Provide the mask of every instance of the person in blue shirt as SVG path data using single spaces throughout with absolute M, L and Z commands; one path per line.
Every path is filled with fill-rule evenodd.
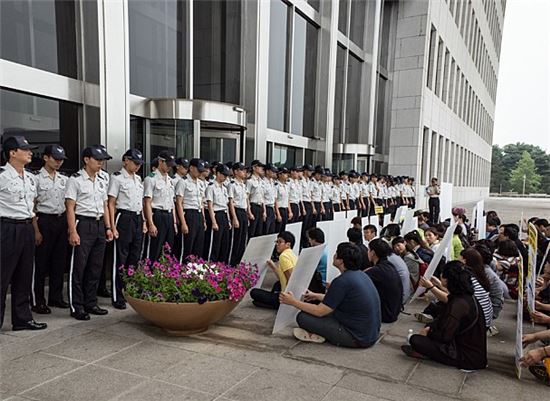
M 331 282 L 326 294 L 319 294 L 306 291 L 304 298 L 307 301 L 320 301 L 319 305 L 300 301 L 290 292 L 281 292 L 279 296 L 280 303 L 291 305 L 302 311 L 295 318 L 299 327 L 294 329 L 294 336 L 301 341 L 320 343 L 327 342 L 337 346 L 356 348 L 366 348 L 375 344 L 379 337 L 381 322 L 381 312 L 379 295 L 371 279 L 361 271 L 360 261 L 361 257 L 360 252 L 356 245 L 348 242 L 339 244 L 333 258 L 333 265 L 342 273 Z
M 307 232 L 307 236 L 309 244 L 312 247 L 324 244 L 325 242 L 325 236 L 323 231 L 319 228 L 313 227 L 315 228 L 310 228 Z M 320 275 L 323 285 L 326 283 L 327 276 L 326 278 L 328 259 L 328 247 L 325 247 L 323 253 L 316 269 L 316 270 Z

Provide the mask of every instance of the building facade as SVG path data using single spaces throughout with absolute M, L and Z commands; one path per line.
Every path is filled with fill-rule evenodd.
M 65 165 L 67 171 L 79 168 L 78 150 L 89 144 L 104 143 L 115 158 L 107 168 L 118 169 L 120 157 L 129 146 L 143 150 L 148 164 L 160 150 L 171 149 L 181 156 L 223 161 L 260 159 L 283 165 L 307 163 L 327 165 L 337 171 L 347 169 L 412 176 L 422 185 L 433 175 L 455 185 L 455 200 L 473 199 L 488 193 L 494 108 L 505 0 L 70 0 L 4 0 L 0 2 L 1 34 L 0 61 L 0 127 L 3 136 L 20 133 L 39 146 L 36 163 L 45 144 L 61 142 L 71 157 Z

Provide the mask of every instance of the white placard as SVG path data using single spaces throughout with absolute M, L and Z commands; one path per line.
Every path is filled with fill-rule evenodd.
M 433 275 L 443 255 L 447 253 L 447 248 L 450 248 L 453 235 L 457 225 L 456 221 L 446 230 L 445 234 L 430 263 L 424 275 L 425 278 L 430 279 Z M 415 299 L 425 291 L 424 287 L 419 286 L 410 301 L 411 302 Z
M 304 248 L 299 257 L 296 266 L 293 270 L 285 290 L 293 293 L 297 299 L 301 299 L 308 287 L 324 251 L 325 245 L 320 245 L 314 247 Z M 280 331 L 289 325 L 295 323 L 296 314 L 300 311 L 291 305 L 281 304 L 277 313 L 272 333 L 274 334 Z
M 453 184 L 449 183 L 442 183 L 440 187 L 441 191 L 440 197 L 440 220 L 443 221 L 448 218 L 452 218 L 453 193 Z
M 478 232 L 478 239 L 480 240 L 485 239 L 486 235 L 486 228 L 484 210 L 484 201 L 483 199 L 479 201 L 478 200 L 476 207 L 476 224 Z
M 405 215 L 406 211 L 408 210 L 408 206 L 400 206 L 397 210 L 395 215 L 394 222 L 398 224 L 402 223 L 401 222 L 401 220 Z
M 414 230 L 414 220 L 413 222 L 414 216 L 414 211 L 411 209 L 407 209 L 406 213 L 405 214 L 403 225 L 401 231 L 401 232 L 403 236 L 410 232 Z
M 523 356 L 523 346 L 522 342 L 523 332 L 523 301 L 524 299 L 523 292 L 524 294 L 523 285 L 518 285 L 517 312 L 516 331 L 515 360 L 516 372 L 518 379 L 521 379 L 521 375 L 522 369 L 520 364 L 520 360 Z M 522 257 L 520 254 L 519 260 L 520 262 L 518 268 L 518 283 L 523 283 L 523 276 L 524 262 Z
M 537 262 L 538 244 L 538 232 L 536 227 L 531 223 L 529 223 L 528 230 L 528 265 L 526 281 L 527 302 L 527 306 L 530 312 L 531 313 L 535 311 L 535 292 L 537 271 L 536 260 Z
M 384 227 L 385 227 L 389 224 L 391 223 L 391 214 L 385 214 L 384 216 L 383 223 Z
M 299 255 L 300 249 L 301 232 L 302 226 L 302 222 L 297 222 L 295 223 L 287 224 L 285 230 L 290 232 L 294 235 L 295 239 L 295 244 L 293 248 L 293 251 L 295 255 Z
M 346 211 L 339 211 L 334 213 L 334 219 L 335 221 L 339 220 L 346 219 Z
M 269 235 L 251 238 L 245 250 L 242 261 L 248 263 L 255 264 L 258 266 L 259 274 L 259 279 L 255 287 L 261 287 L 268 268 L 266 263 L 271 257 L 275 246 L 275 242 L 277 238 L 277 234 L 271 234 Z
M 325 243 L 328 248 L 329 261 L 327 264 L 327 269 L 326 278 L 327 282 L 330 282 L 340 274 L 340 271 L 330 263 L 339 243 L 347 241 L 347 236 L 346 234 L 348 227 L 346 220 L 339 220 L 337 221 L 326 221 L 317 223 L 317 227 L 323 231 L 325 235 Z

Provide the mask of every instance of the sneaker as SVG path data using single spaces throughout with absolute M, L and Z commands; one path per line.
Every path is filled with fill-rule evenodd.
M 402 344 L 401 349 L 408 357 L 419 359 L 428 359 L 427 357 L 413 350 L 413 348 L 409 345 L 403 345 Z
M 550 386 L 550 377 L 544 365 L 540 364 L 539 365 L 535 365 L 531 366 L 528 368 L 531 373 L 536 378 L 540 381 L 548 386 Z
M 490 337 L 495 336 L 499 334 L 499 330 L 496 326 L 492 325 L 494 326 L 490 326 L 487 331 L 487 336 Z
M 316 334 L 307 332 L 306 330 L 299 328 L 294 328 L 293 333 L 295 337 L 296 338 L 301 341 L 306 342 L 321 343 L 325 342 L 325 338 Z
M 432 323 L 434 319 L 433 318 L 433 317 L 427 314 L 423 313 L 415 313 L 414 315 L 417 320 L 422 323 L 427 324 Z

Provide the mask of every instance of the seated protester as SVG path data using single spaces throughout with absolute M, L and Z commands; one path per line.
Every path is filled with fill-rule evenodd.
M 465 269 L 472 274 L 472 283 L 474 290 L 474 295 L 482 307 L 486 321 L 486 327 L 490 329 L 493 317 L 493 309 L 490 297 L 490 290 L 491 288 L 489 279 L 486 274 L 485 271 L 482 258 L 478 251 L 471 247 L 470 247 L 461 252 L 460 261 L 465 265 Z
M 320 301 L 318 305 L 299 301 L 291 292 L 281 292 L 279 299 L 281 303 L 291 305 L 301 310 L 296 319 L 299 328 L 294 329 L 294 335 L 298 340 L 321 343 L 327 341 L 333 345 L 354 348 L 366 348 L 371 346 L 378 340 L 380 329 L 380 299 L 371 279 L 360 270 L 360 263 L 361 257 L 359 249 L 353 243 L 340 243 L 333 257 L 333 265 L 342 273 L 331 282 L 326 294 L 318 294 L 307 291 L 304 297 L 306 301 Z
M 401 235 L 400 226 L 400 225 L 395 223 L 391 223 L 381 229 L 380 237 L 385 240 L 388 244 L 391 244 L 391 241 L 396 237 Z
M 425 263 L 429 264 L 434 256 L 434 252 L 430 249 L 425 241 L 420 237 L 419 233 L 415 230 L 407 233 L 404 237 L 408 251 L 414 251 Z
M 455 229 L 451 242 L 451 246 L 450 259 L 451 261 L 458 260 L 460 254 L 464 248 L 461 238 L 462 232 L 462 227 L 458 225 Z
M 362 221 L 361 217 L 354 217 L 351 221 L 352 228 L 355 229 L 361 230 L 362 225 Z
M 448 262 L 443 268 L 441 283 L 448 292 L 448 301 L 443 307 L 438 317 L 430 324 L 421 330 L 419 334 L 412 335 L 409 340 L 410 344 L 401 347 L 406 355 L 416 358 L 428 358 L 440 363 L 461 369 L 470 370 L 484 369 L 487 365 L 487 339 L 485 333 L 486 328 L 484 315 L 481 307 L 473 295 L 474 291 L 470 275 L 462 266 L 460 262 Z M 427 290 L 432 290 L 434 287 L 428 285 Z
M 523 258 L 524 264 L 524 270 L 525 276 L 527 273 L 528 253 L 527 249 L 523 243 L 519 238 L 519 228 L 514 224 L 505 224 L 507 225 L 502 225 L 499 229 L 498 241 L 510 240 L 514 242 L 520 254 Z
M 490 266 L 492 262 L 493 258 L 491 250 L 486 246 L 482 244 L 477 244 L 473 247 L 479 254 L 481 256 L 485 273 L 489 281 L 490 287 L 489 294 L 493 309 L 493 319 L 497 319 L 503 306 L 504 300 L 504 292 L 506 288 L 504 284 Z M 494 330 L 494 326 L 491 326 L 491 334 Z
M 328 246 L 324 250 L 313 277 L 308 288 L 310 291 L 320 293 L 325 293 L 325 284 L 327 281 L 328 251 Z M 325 239 L 324 232 L 318 228 L 314 227 L 309 229 L 306 233 L 310 247 L 321 245 L 325 244 Z
M 546 330 L 535 333 L 522 336 L 522 342 L 524 347 L 537 341 L 543 341 L 543 346 L 535 348 L 524 354 L 520 361 L 523 367 L 528 367 L 530 372 L 540 381 L 547 385 L 550 385 L 550 370 L 542 363 L 544 359 L 550 357 L 550 346 L 546 344 L 550 341 L 550 330 Z
M 288 281 L 297 262 L 297 256 L 292 252 L 295 242 L 295 238 L 293 234 L 287 231 L 284 231 L 278 234 L 275 247 L 279 257 L 279 261 L 277 266 L 272 260 L 268 260 L 266 263 L 278 277 L 278 281 L 274 284 L 271 291 L 256 288 L 251 290 L 250 295 L 255 306 L 273 309 L 279 309 L 279 293 L 285 290 Z
M 420 277 L 424 272 L 421 272 L 421 264 L 425 271 L 426 265 L 424 261 L 413 251 L 408 250 L 406 246 L 405 240 L 401 237 L 395 237 L 392 242 L 392 247 L 395 254 L 401 257 L 404 261 L 407 267 L 409 274 L 409 279 L 412 286 L 415 290 L 417 288 Z
M 370 224 L 363 226 L 363 237 L 364 239 L 367 243 L 367 248 L 370 241 L 371 241 L 376 238 L 377 238 L 377 230 L 376 226 Z
M 368 254 L 370 261 L 375 265 L 364 272 L 372 279 L 380 297 L 382 322 L 389 323 L 396 321 L 402 308 L 402 300 L 403 288 L 401 279 L 394 265 L 391 264 L 388 259 L 392 252 L 391 247 L 383 239 L 375 239 L 369 244 L 370 248 Z
M 442 235 L 436 228 L 431 227 L 424 231 L 424 237 L 430 249 L 435 253 L 438 248 L 439 248 Z
M 508 290 L 508 298 L 517 299 L 518 295 L 517 289 L 518 285 L 519 263 L 519 253 L 517 247 L 513 241 L 509 239 L 498 242 L 497 249 L 493 255 L 496 263 L 496 272 L 499 277 L 505 284 Z
M 499 227 L 501 224 L 501 222 L 497 215 L 493 217 L 486 216 L 486 239 L 491 240 L 489 241 L 494 241 L 498 240 L 499 234 Z
M 368 249 L 363 243 L 362 234 L 360 229 L 351 228 L 347 230 L 347 235 L 348 241 L 356 245 L 361 253 L 361 271 L 371 266 L 368 255 Z
M 414 217 L 417 217 L 418 221 L 418 227 L 420 231 L 421 229 L 420 235 L 424 234 L 426 230 L 430 228 L 428 224 L 430 216 L 428 212 L 422 211 L 418 211 L 414 213 Z
M 401 257 L 396 254 L 392 252 L 388 257 L 388 261 L 394 266 L 401 280 L 403 290 L 402 297 L 402 304 L 405 305 L 411 297 L 413 289 L 413 285 L 411 282 L 411 278 L 408 267 L 405 262 Z

